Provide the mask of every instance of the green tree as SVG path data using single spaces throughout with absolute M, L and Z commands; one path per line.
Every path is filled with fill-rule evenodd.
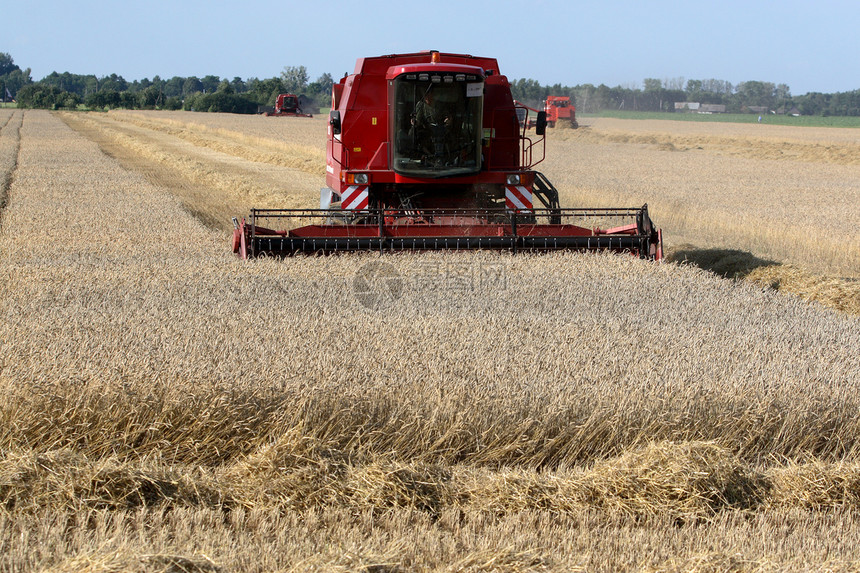
M 135 94 L 132 92 L 127 90 L 120 93 L 120 102 L 119 107 L 126 109 L 135 109 L 137 106 L 137 100 Z
M 56 107 L 60 108 L 69 109 L 76 109 L 79 104 L 81 103 L 82 99 L 77 93 L 64 92 L 58 100 L 56 106 Z
M 237 76 L 238 77 L 234 77 L 230 84 L 235 94 L 236 93 L 243 93 L 247 91 L 247 87 L 245 83 L 241 78 Z
M 30 74 L 30 69 L 22 70 L 18 69 L 0 77 L 0 99 L 5 99 L 9 97 L 15 98 L 19 90 L 25 86 L 33 83 Z
M 109 109 L 119 107 L 120 103 L 120 94 L 114 90 L 102 90 L 97 92 L 88 94 L 84 99 L 84 104 L 91 109 Z
M 207 75 L 200 80 L 202 88 L 205 93 L 211 93 L 216 91 L 221 81 L 218 76 L 211 75 Z
M 249 89 L 248 96 L 260 106 L 274 106 L 278 94 L 288 92 L 280 78 L 272 78 L 261 80 L 252 77 L 248 82 Z
M 702 88 L 703 82 L 700 80 L 691 80 L 693 79 L 687 81 L 685 89 L 685 93 L 692 99 L 696 96 L 702 92 Z
M 318 78 L 315 83 L 319 86 L 320 92 L 323 94 L 330 95 L 332 91 L 332 87 L 334 82 L 333 77 L 328 73 L 324 73 Z
M 789 86 L 786 84 L 779 84 L 775 86 L 774 94 L 775 102 L 778 107 L 782 107 L 784 111 L 787 111 L 788 106 L 790 102 L 791 95 Z
M 618 107 L 615 101 L 613 90 L 604 84 L 600 84 L 596 90 L 596 105 L 598 110 L 605 109 L 614 109 Z
M 175 76 L 164 82 L 163 91 L 166 97 L 180 97 L 183 93 L 183 86 L 185 78 Z
M 21 69 L 15 64 L 13 59 L 10 54 L 4 52 L 0 52 L 0 76 L 4 76 L 9 74 L 17 70 Z
M 299 93 L 303 92 L 308 84 L 309 77 L 305 66 L 298 66 L 296 67 L 285 67 L 281 73 L 281 80 L 287 92 L 299 94 Z
M 114 73 L 109 76 L 103 77 L 99 80 L 99 90 L 112 90 L 118 92 L 125 92 L 128 88 L 128 82 L 121 76 Z
M 191 94 L 203 91 L 203 84 L 196 76 L 191 76 L 186 78 L 183 84 L 182 94 L 187 96 Z
M 39 82 L 28 85 L 19 90 L 17 96 L 18 106 L 26 108 L 46 109 L 75 108 L 81 102 L 81 98 L 76 94 L 62 90 L 54 85 Z
M 128 91 L 132 92 L 136 94 L 141 92 L 154 84 L 148 78 L 144 78 L 141 80 L 134 80 L 128 88 Z
M 168 110 L 178 110 L 182 109 L 183 103 L 182 99 L 176 95 L 172 97 L 168 97 L 165 102 L 163 109 Z
M 84 95 L 86 91 L 86 76 L 65 72 L 61 73 L 53 72 L 40 81 L 40 83 L 57 87 L 62 91 Z
M 650 78 L 646 78 L 643 82 L 644 90 L 646 92 L 660 92 L 663 88 L 662 81 L 659 79 Z
M 748 106 L 762 106 L 771 109 L 775 107 L 775 85 L 769 82 L 755 81 L 747 81 L 738 85 L 736 93 L 736 101 L 741 107 Z
M 232 85 L 229 81 L 225 79 L 218 85 L 217 92 L 220 93 L 233 94 L 235 93 Z
M 89 94 L 99 91 L 99 81 L 97 77 L 93 75 L 88 75 L 84 77 L 84 98 Z
M 160 105 L 164 100 L 163 92 L 155 85 L 150 85 L 138 93 L 138 99 L 137 97 L 138 106 L 143 109 L 154 109 Z
M 533 79 L 521 79 L 514 80 L 511 84 L 511 91 L 513 98 L 526 104 L 533 107 L 540 107 L 547 94 L 548 90 L 537 81 Z
M 333 79 L 330 74 L 324 73 L 314 82 L 310 83 L 307 87 L 307 95 L 312 101 L 313 107 L 330 107 L 332 91 Z
M 186 97 L 183 109 L 193 111 L 254 114 L 257 110 L 257 104 L 245 95 L 228 93 L 224 91 L 217 91 L 213 93 L 197 93 Z
M 596 97 L 595 99 L 596 88 L 591 84 L 584 84 L 572 89 L 575 93 L 577 104 L 577 111 L 582 112 L 594 113 L 600 110 L 595 105 Z

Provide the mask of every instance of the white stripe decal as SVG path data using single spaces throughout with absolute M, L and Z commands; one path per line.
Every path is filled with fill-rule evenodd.
M 523 202 L 527 209 L 531 209 L 533 206 L 532 199 L 532 195 L 530 191 L 526 187 L 522 186 L 517 186 L 516 188 L 520 193 L 520 197 L 522 198 Z
M 353 210 L 366 208 L 369 201 L 369 194 L 366 186 L 349 186 L 343 193 L 341 197 L 341 208 Z
M 506 187 L 506 205 L 508 209 L 515 210 L 531 210 L 533 206 L 531 199 L 532 196 L 528 189 L 522 186 L 517 186 L 515 187 Z
M 358 186 L 350 186 L 345 189 L 341 194 L 342 200 L 345 201 L 358 189 Z

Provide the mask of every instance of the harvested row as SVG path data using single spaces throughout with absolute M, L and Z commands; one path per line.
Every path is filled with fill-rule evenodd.
M 24 116 L 24 112 L 4 108 L 0 110 L 0 211 L 5 208 L 9 200 L 8 191 L 17 165 L 20 142 L 20 131 Z
M 214 469 L 170 464 L 159 458 L 122 462 L 113 457 L 91 459 L 69 448 L 39 453 L 8 452 L 0 456 L 0 509 L 32 514 L 45 510 L 63 511 L 114 510 L 167 506 L 189 508 L 310 511 L 324 506 L 360 510 L 411 509 L 435 515 L 452 510 L 499 515 L 538 510 L 569 516 L 599 509 L 613 515 L 638 518 L 660 516 L 701 523 L 732 510 L 771 511 L 854 509 L 860 508 L 860 464 L 812 462 L 763 467 L 745 464 L 725 448 L 707 442 L 653 443 L 586 467 L 541 472 L 520 468 L 486 469 L 465 464 L 450 466 L 417 462 L 396 462 L 383 456 L 362 460 L 344 452 L 321 448 L 293 433 L 235 463 Z
M 232 229 L 231 218 L 247 215 L 251 208 L 292 207 L 309 207 L 318 202 L 320 178 L 295 168 L 282 166 L 275 162 L 269 163 L 249 160 L 233 148 L 227 150 L 235 154 L 212 148 L 217 146 L 199 145 L 169 131 L 138 126 L 131 122 L 115 120 L 113 114 L 78 114 L 66 113 L 61 115 L 64 121 L 97 143 L 108 153 L 117 158 L 129 169 L 143 174 L 154 183 L 169 190 L 182 199 L 185 208 L 211 227 L 224 231 Z
M 324 142 L 325 124 L 316 119 L 310 126 L 298 125 L 299 129 L 289 129 L 289 124 L 261 126 L 259 116 L 247 117 L 228 123 L 232 128 L 218 127 L 197 122 L 185 112 L 179 112 L 179 118 L 137 112 L 115 111 L 108 116 L 111 120 L 132 124 L 150 130 L 163 132 L 190 142 L 201 147 L 205 147 L 256 162 L 294 168 L 322 178 L 325 172 L 325 151 L 320 144 Z M 318 137 L 312 137 L 313 131 L 307 127 L 319 129 Z M 283 129 L 262 129 L 262 127 L 280 127 Z M 266 122 L 274 121 L 268 118 L 261 118 Z M 212 114 L 222 116 L 227 114 Z
M 301 157 L 308 153 L 321 153 L 324 162 L 324 144 L 328 123 L 328 114 L 318 115 L 313 118 L 267 117 L 260 115 L 246 115 L 219 113 L 205 113 L 185 111 L 144 111 L 112 110 L 109 115 L 120 121 L 124 121 L 126 116 L 133 118 L 159 122 L 187 129 L 201 130 L 210 134 L 214 132 L 237 141 L 260 142 L 267 146 L 280 145 Z
M 316 512 L 285 512 L 278 509 L 225 512 L 221 510 L 175 508 L 168 510 L 44 512 L 32 517 L 23 515 L 12 521 L 0 512 L 0 536 L 11 541 L 1 563 L 11 568 L 65 572 L 96 571 L 188 571 L 199 572 L 234 571 L 260 572 L 271 571 L 424 571 L 431 572 L 476 571 L 654 572 L 728 571 L 849 573 L 857 570 L 856 544 L 860 523 L 851 512 L 783 511 L 763 516 L 734 512 L 718 516 L 708 525 L 684 526 L 666 518 L 643 518 L 637 521 L 607 516 L 599 510 L 561 517 L 547 512 L 523 512 L 500 516 L 456 510 L 446 511 L 438 517 L 402 508 L 379 512 L 334 508 Z

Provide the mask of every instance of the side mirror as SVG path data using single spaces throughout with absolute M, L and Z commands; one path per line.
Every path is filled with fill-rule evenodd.
M 547 124 L 547 117 L 545 111 L 539 111 L 537 114 L 537 118 L 535 128 L 535 134 L 541 136 L 545 135 Z
M 341 133 L 341 121 L 340 112 L 337 110 L 331 110 L 329 118 L 329 123 L 332 128 L 332 133 L 336 135 Z

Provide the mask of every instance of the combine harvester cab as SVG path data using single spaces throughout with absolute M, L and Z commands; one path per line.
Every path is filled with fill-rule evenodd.
M 545 158 L 546 113 L 538 112 L 534 139 L 518 117 L 529 111 L 513 101 L 507 78 L 500 73 L 495 59 L 433 51 L 359 59 L 354 72 L 334 85 L 327 139 L 326 187 L 321 190 L 320 209 L 252 209 L 249 218 L 234 222 L 233 249 L 241 258 L 350 251 L 451 250 L 498 249 L 514 251 L 607 250 L 632 253 L 642 258 L 662 259 L 661 232 L 653 226 L 646 206 L 634 208 L 578 209 L 561 208 L 557 190 L 544 175 L 532 168 Z

